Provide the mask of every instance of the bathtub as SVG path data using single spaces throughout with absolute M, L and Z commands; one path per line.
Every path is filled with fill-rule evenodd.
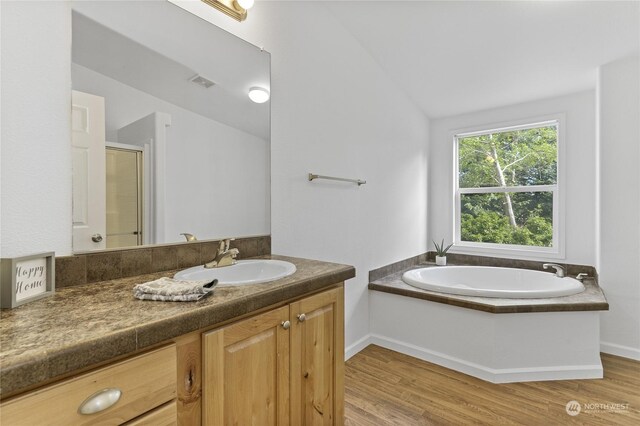
M 481 266 L 447 266 L 443 267 L 433 267 L 416 269 L 405 272 L 402 277 L 403 281 L 412 286 L 429 291 L 459 295 L 499 298 L 521 298 L 525 299 L 559 297 L 577 294 L 582 292 L 586 289 L 580 281 L 569 277 L 559 278 L 554 273 L 522 269 Z
M 555 273 L 511 268 L 467 266 L 445 266 L 414 269 L 393 274 L 380 280 L 390 291 L 373 288 L 369 295 L 370 333 L 359 345 L 374 344 L 461 372 L 494 383 L 505 383 L 550 380 L 594 379 L 604 377 L 600 357 L 600 313 L 607 308 L 592 310 L 585 307 L 594 296 L 592 284 L 586 286 L 572 278 L 558 278 Z M 564 309 L 560 297 L 585 291 L 585 301 L 575 301 L 575 308 Z M 457 295 L 474 296 L 474 300 L 450 303 Z M 425 292 L 439 292 L 453 294 L 447 298 L 435 293 L 425 296 Z M 514 308 L 492 312 L 489 308 L 501 307 Z

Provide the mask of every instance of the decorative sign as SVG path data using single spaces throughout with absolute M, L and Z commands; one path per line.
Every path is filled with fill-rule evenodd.
M 42 298 L 53 294 L 55 290 L 54 280 L 55 276 L 54 265 L 54 253 L 51 252 L 16 258 L 1 259 L 0 277 L 2 281 L 0 287 L 0 304 L 2 308 L 13 308 L 28 302 Z

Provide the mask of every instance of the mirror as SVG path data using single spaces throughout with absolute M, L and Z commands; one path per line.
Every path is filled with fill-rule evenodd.
M 266 235 L 270 234 L 270 101 L 255 104 L 248 96 L 249 88 L 258 87 L 270 91 L 270 54 L 234 36 L 169 2 L 110 1 L 73 2 L 72 77 L 73 243 L 75 252 L 111 248 L 185 241 L 184 233 L 194 234 L 199 240 Z

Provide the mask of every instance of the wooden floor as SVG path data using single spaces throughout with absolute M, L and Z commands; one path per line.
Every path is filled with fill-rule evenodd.
M 602 354 L 605 379 L 534 382 L 505 384 L 494 384 L 408 356 L 376 346 L 371 345 L 347 361 L 345 368 L 345 425 L 461 425 L 472 424 L 563 425 L 568 424 L 591 425 L 640 425 L 640 362 Z M 576 416 L 568 416 L 565 406 L 571 400 L 579 401 L 583 410 Z M 628 404 L 628 408 L 615 412 L 605 409 L 598 412 L 598 406 L 588 404 Z

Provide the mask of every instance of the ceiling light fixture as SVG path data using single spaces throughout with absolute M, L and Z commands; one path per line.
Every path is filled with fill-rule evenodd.
M 251 100 L 256 103 L 264 103 L 268 101 L 270 97 L 270 93 L 268 89 L 255 86 L 257 87 L 250 87 L 248 96 Z
M 200 0 L 209 5 L 231 17 L 235 19 L 240 22 L 245 20 L 247 16 L 247 10 L 254 6 L 254 0 Z

